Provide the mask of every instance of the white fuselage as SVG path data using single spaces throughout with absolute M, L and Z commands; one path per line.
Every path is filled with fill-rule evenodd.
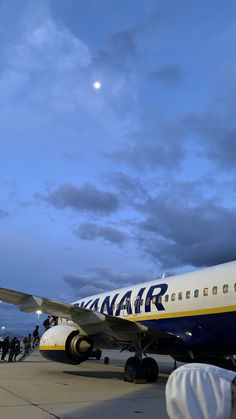
M 226 264 L 220 265 L 189 273 L 174 276 L 143 283 L 132 287 L 128 287 L 101 294 L 95 295 L 81 299 L 72 304 L 76 305 L 97 311 L 101 313 L 122 317 L 132 321 L 156 320 L 175 317 L 197 316 L 207 314 L 212 314 L 232 311 L 236 311 L 236 262 L 232 262 Z

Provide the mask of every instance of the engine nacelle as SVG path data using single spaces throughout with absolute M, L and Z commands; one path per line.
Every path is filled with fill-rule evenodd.
M 42 336 L 40 340 L 40 346 L 39 346 L 41 354 L 46 358 L 50 360 L 70 364 L 79 364 L 87 360 L 93 350 L 93 344 L 92 340 L 88 337 L 81 336 L 79 330 L 73 327 L 66 325 L 59 325 L 51 328 L 46 331 Z

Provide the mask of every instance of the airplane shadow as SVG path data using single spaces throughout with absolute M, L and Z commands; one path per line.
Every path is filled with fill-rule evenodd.
M 63 371 L 63 373 L 70 375 L 76 376 L 80 376 L 89 378 L 104 379 L 115 379 L 123 381 L 124 380 L 124 376 L 123 373 L 116 372 L 112 371 Z
M 111 379 L 115 380 L 124 381 L 124 375 L 121 371 L 121 373 L 112 371 L 63 371 L 64 374 L 80 377 L 92 378 L 97 379 L 104 379 L 111 380 Z M 158 379 L 155 383 L 151 383 L 154 385 L 156 384 L 161 385 L 166 384 L 167 378 L 161 374 L 160 375 Z

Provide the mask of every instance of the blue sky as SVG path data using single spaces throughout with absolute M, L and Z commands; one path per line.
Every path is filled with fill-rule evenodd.
M 23 0 L 3 0 L 0 5 L 0 42 L 1 52 L 0 75 L 0 222 L 1 286 L 68 301 L 87 295 L 157 277 L 165 272 L 172 273 L 181 272 L 236 259 L 235 163 L 236 151 L 235 101 L 236 85 L 235 27 L 236 2 L 205 1 L 99 0 L 82 1 L 72 0 Z M 35 314 L 24 315 L 1 302 L 1 321 L 8 331 L 24 331 L 34 327 Z M 92 84 L 97 80 L 102 87 L 96 90 Z

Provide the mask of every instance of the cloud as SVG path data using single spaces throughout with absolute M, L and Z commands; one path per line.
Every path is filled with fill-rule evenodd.
M 108 292 L 112 290 L 139 283 L 154 279 L 153 273 L 147 272 L 140 272 L 131 274 L 126 272 L 117 272 L 113 271 L 108 268 L 99 268 L 95 269 L 91 269 L 87 275 L 79 275 L 67 274 L 63 275 L 63 279 L 65 283 L 69 285 L 73 290 L 76 296 L 80 298 L 95 294 L 102 292 Z
M 119 209 L 119 203 L 118 199 L 116 195 L 108 191 L 102 191 L 98 189 L 94 186 L 88 183 L 80 187 L 77 187 L 69 183 L 65 183 L 58 187 L 56 191 L 52 192 L 47 195 L 38 194 L 34 196 L 39 199 L 49 203 L 55 207 L 61 209 L 70 208 L 77 212 L 92 213 L 99 215 L 108 215 L 115 212 Z
M 10 213 L 7 211 L 0 209 L 0 218 L 5 218 L 10 216 Z
M 80 84 L 80 89 L 75 88 L 76 81 L 84 79 L 83 72 L 91 62 L 91 55 L 87 46 L 79 39 L 72 35 L 68 29 L 57 21 L 51 18 L 47 2 L 40 3 L 32 1 L 23 12 L 18 11 L 18 22 L 14 39 L 7 47 L 3 48 L 2 61 L 2 70 L 0 76 L 0 90 L 2 103 L 5 113 L 8 109 L 8 101 L 10 101 L 12 112 L 12 107 L 20 112 L 19 105 L 19 96 L 21 108 L 29 105 L 28 111 L 32 112 L 32 108 L 36 107 L 38 114 L 41 106 L 48 109 L 59 110 L 72 110 L 78 106 L 80 102 L 80 97 L 83 96 L 84 102 L 83 107 L 88 99 L 89 93 Z
M 111 36 L 111 40 L 110 41 L 111 45 L 111 49 L 115 51 L 116 54 L 122 56 L 123 58 L 127 56 L 131 57 L 137 53 L 137 48 L 136 43 L 134 38 L 135 30 L 128 30 L 124 31 L 118 32 Z
M 112 172 L 114 173 L 109 173 L 106 177 L 106 179 L 107 183 L 113 187 L 117 188 L 119 195 L 130 201 L 130 199 L 136 200 L 140 199 L 144 200 L 144 198 L 148 196 L 148 194 L 147 190 L 141 181 L 138 177 L 133 177 L 123 172 Z
M 162 66 L 158 69 L 150 73 L 149 78 L 151 81 L 164 83 L 173 86 L 173 85 L 177 85 L 183 82 L 184 78 L 184 73 L 182 67 L 179 65 L 165 65 L 167 66 Z
M 94 64 L 104 66 L 111 66 L 116 69 L 123 70 L 133 66 L 134 66 L 134 62 L 137 58 L 142 48 L 140 41 L 140 39 L 145 37 L 145 35 L 154 29 L 156 31 L 157 24 L 160 20 L 160 13 L 154 10 L 149 15 L 143 18 L 143 21 L 135 24 L 126 29 L 114 32 L 110 37 L 109 42 L 109 47 L 105 50 L 101 50 L 97 55 L 94 60 Z
M 21 43 L 16 44 L 13 50 L 15 54 L 10 56 L 10 62 L 12 65 L 20 70 L 25 70 L 28 72 L 36 71 L 41 73 L 50 70 L 50 75 L 53 70 L 59 73 L 69 73 L 82 68 L 88 65 L 90 61 L 90 57 L 88 49 L 80 40 L 72 36 L 66 28 L 55 24 L 56 23 L 49 18 L 49 16 L 45 17 L 33 27 L 31 27 L 27 30 Z
M 218 205 L 212 200 L 202 200 L 200 204 L 192 205 L 188 202 L 173 200 L 167 197 L 160 196 L 146 202 L 144 206 L 143 210 L 146 215 L 146 219 L 139 225 L 139 233 L 137 236 L 137 240 L 141 249 L 154 260 L 164 269 L 174 268 L 189 265 L 197 267 L 208 266 L 229 261 L 236 259 L 236 252 L 234 244 L 236 233 L 236 211 L 228 209 L 222 206 Z
M 119 164 L 121 163 L 125 165 L 133 168 L 141 172 L 146 171 L 150 171 L 162 169 L 163 170 L 176 169 L 176 167 L 182 160 L 185 154 L 181 144 L 174 144 L 174 142 L 167 142 L 164 144 L 150 145 L 140 144 L 136 144 L 120 150 L 107 154 L 107 157 Z
M 225 112 L 218 112 L 217 110 L 200 114 L 190 114 L 185 116 L 182 121 L 185 128 L 185 134 L 187 135 L 191 134 L 202 148 L 202 153 L 207 156 L 209 160 L 218 164 L 222 168 L 226 170 L 235 170 L 236 148 L 236 131 L 234 117 L 230 115 L 230 108 Z
M 95 56 L 93 60 L 93 65 L 99 68 L 103 68 L 119 70 L 119 71 L 124 70 L 133 65 L 132 59 L 137 55 L 137 45 L 135 40 L 134 35 L 132 30 L 128 31 L 118 32 L 112 35 L 110 39 L 110 45 L 108 49 L 104 50 L 100 50 Z
M 82 224 L 78 227 L 74 229 L 74 231 L 75 235 L 84 240 L 94 240 L 97 238 L 101 238 L 106 242 L 120 246 L 122 246 L 126 241 L 127 243 L 128 238 L 127 234 L 122 232 L 117 229 L 113 227 L 105 226 L 107 227 L 97 225 L 97 224 L 89 222 L 87 222 Z

